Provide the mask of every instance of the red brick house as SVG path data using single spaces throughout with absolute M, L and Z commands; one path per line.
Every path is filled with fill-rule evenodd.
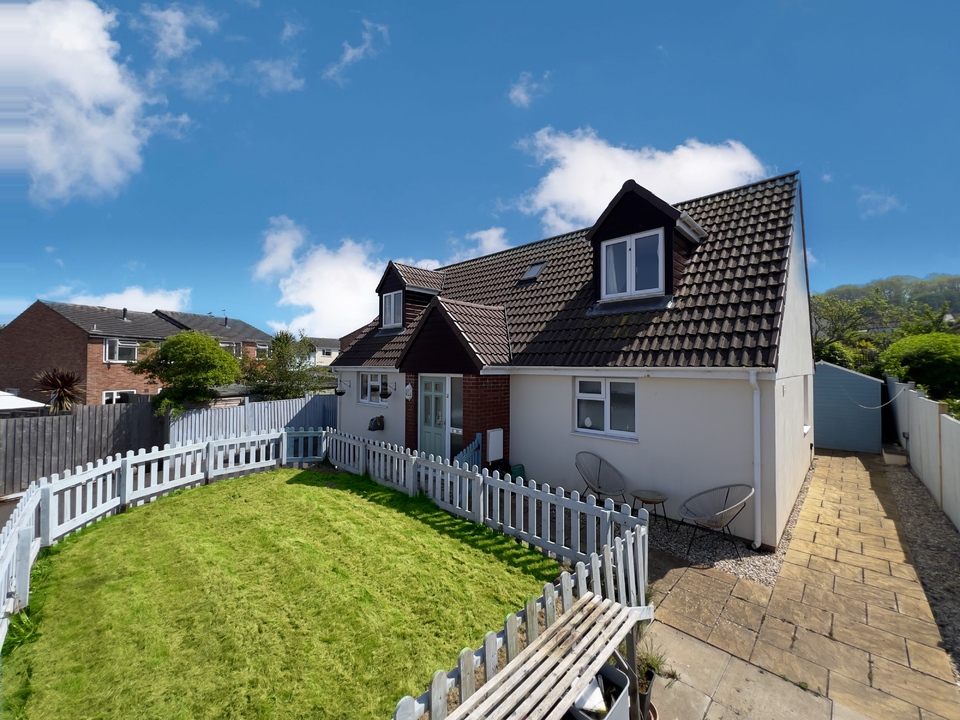
M 236 356 L 254 356 L 268 348 L 270 336 L 242 321 L 169 311 L 142 312 L 38 300 L 0 331 L 0 389 L 42 402 L 50 400 L 44 393 L 35 389 L 34 377 L 38 371 L 58 367 L 79 373 L 84 381 L 87 406 L 131 401 L 134 395 L 155 395 L 160 389 L 156 383 L 132 372 L 129 366 L 142 358 L 146 345 L 160 342 L 179 332 L 189 329 L 205 332 L 219 339 L 221 346 Z

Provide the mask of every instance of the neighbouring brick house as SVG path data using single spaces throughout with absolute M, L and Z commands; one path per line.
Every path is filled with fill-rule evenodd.
M 272 339 L 270 335 L 243 321 L 234 318 L 160 310 L 155 310 L 154 314 L 171 323 L 181 330 L 195 330 L 210 335 L 218 340 L 222 348 L 238 358 L 246 357 L 250 358 L 265 357 Z
M 84 380 L 87 406 L 131 401 L 135 395 L 155 395 L 160 389 L 156 383 L 132 372 L 129 366 L 142 357 L 146 345 L 158 343 L 186 329 L 198 330 L 216 337 L 224 348 L 236 356 L 255 357 L 269 346 L 270 336 L 242 321 L 169 311 L 141 312 L 38 300 L 0 331 L 0 390 L 15 391 L 23 397 L 44 402 L 50 400 L 44 393 L 35 389 L 34 377 L 38 371 L 57 367 L 78 372 Z
M 667 512 L 675 516 L 679 503 L 699 491 L 730 483 L 752 484 L 756 493 L 732 529 L 757 544 L 777 545 L 811 461 L 813 445 L 813 357 L 799 174 L 793 173 L 673 205 L 629 180 L 592 227 L 432 270 L 389 262 L 376 289 L 380 299 L 380 316 L 347 337 L 333 367 L 339 377 L 338 427 L 343 431 L 451 458 L 480 432 L 485 465 L 501 456 L 512 464 L 523 464 L 528 478 L 569 490 L 584 489 L 574 464 L 576 452 L 587 450 L 603 456 L 627 476 L 628 491 L 649 488 L 668 493 Z M 384 416 L 383 430 L 368 431 L 371 416 Z

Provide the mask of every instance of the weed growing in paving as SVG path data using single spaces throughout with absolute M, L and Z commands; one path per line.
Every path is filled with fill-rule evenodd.
M 99 523 L 55 546 L 36 567 L 29 618 L 40 621 L 33 642 L 18 645 L 3 661 L 3 704 L 5 717 L 74 717 L 80 708 L 86 716 L 108 718 L 297 718 L 388 717 L 401 696 L 423 692 L 435 670 L 453 667 L 462 646 L 481 644 L 483 636 L 557 575 L 557 564 L 488 529 L 450 517 L 425 498 L 409 498 L 363 478 L 312 471 L 280 470 L 183 492 Z

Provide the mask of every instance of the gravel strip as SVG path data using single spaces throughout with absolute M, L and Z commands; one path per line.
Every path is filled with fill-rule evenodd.
M 751 580 L 769 587 L 774 586 L 793 534 L 799 514 L 805 500 L 816 463 L 815 459 L 805 478 L 781 539 L 774 552 L 756 552 L 750 549 L 749 543 L 737 544 L 742 559 L 738 559 L 733 546 L 729 541 L 715 534 L 698 533 L 688 556 L 687 549 L 693 530 L 691 525 L 681 525 L 678 529 L 676 521 L 669 521 L 669 529 L 665 529 L 663 519 L 652 519 L 649 540 L 650 547 L 687 559 L 693 564 L 710 566 L 727 573 Z
M 914 558 L 914 564 L 944 641 L 944 648 L 952 660 L 955 678 L 960 683 L 960 575 L 957 570 L 960 559 L 960 534 L 937 504 L 925 486 L 906 466 L 885 466 L 886 478 L 899 509 L 900 519 Z

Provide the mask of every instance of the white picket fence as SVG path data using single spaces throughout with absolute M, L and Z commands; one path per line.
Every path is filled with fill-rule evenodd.
M 333 429 L 300 428 L 239 436 L 130 452 L 31 483 L 0 535 L 0 595 L 3 599 L 0 642 L 5 638 L 11 615 L 29 604 L 29 573 L 41 547 L 52 545 L 72 532 L 126 508 L 151 501 L 174 490 L 198 486 L 215 480 L 283 466 L 303 466 L 327 460 L 344 470 L 372 477 L 377 482 L 410 495 L 425 494 L 448 512 L 526 542 L 577 568 L 574 575 L 564 572 L 556 586 L 548 584 L 542 596 L 512 618 L 498 634 L 449 673 L 438 673 L 427 693 L 417 699 L 404 698 L 397 707 L 397 720 L 418 717 L 454 689 L 469 693 L 471 685 L 461 683 L 461 667 L 484 668 L 489 675 L 491 647 L 506 647 L 508 658 L 515 650 L 518 623 L 543 611 L 548 624 L 555 620 L 557 595 L 561 600 L 561 613 L 572 604 L 573 586 L 578 598 L 588 591 L 623 604 L 645 608 L 647 617 L 652 617 L 652 607 L 645 604 L 648 548 L 648 513 L 642 509 L 634 516 L 626 504 L 617 509 L 611 499 L 598 506 L 594 496 L 566 495 L 564 490 L 465 466 L 396 446 L 348 435 Z M 533 621 L 526 633 L 537 632 Z

